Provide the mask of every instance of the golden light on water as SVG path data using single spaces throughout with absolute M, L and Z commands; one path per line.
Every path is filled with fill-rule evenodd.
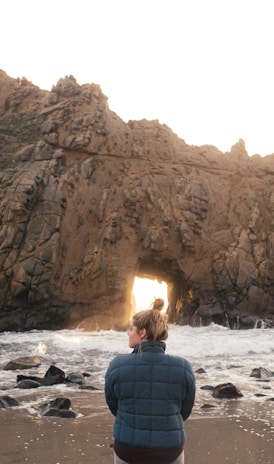
M 136 311 L 139 311 L 145 309 L 150 309 L 151 305 L 155 298 L 161 298 L 165 301 L 164 309 L 167 310 L 167 286 L 166 282 L 162 281 L 161 283 L 155 279 L 147 279 L 136 277 L 135 278 L 132 293 L 135 299 Z

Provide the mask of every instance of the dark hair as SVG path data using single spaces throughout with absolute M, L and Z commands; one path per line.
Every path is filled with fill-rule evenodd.
M 132 324 L 136 326 L 138 330 L 146 329 L 147 335 L 147 339 L 150 341 L 162 341 L 168 339 L 168 324 L 167 319 L 168 321 L 167 315 L 160 312 L 163 306 L 163 305 L 158 309 L 151 309 L 142 311 L 135 313 L 132 319 Z

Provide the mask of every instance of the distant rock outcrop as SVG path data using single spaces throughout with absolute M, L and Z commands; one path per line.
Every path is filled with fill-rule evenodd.
M 0 330 L 28 330 L 36 328 L 51 329 L 82 327 L 91 330 L 98 328 L 122 328 L 127 324 L 132 311 L 131 292 L 135 276 L 157 278 L 168 283 L 169 317 L 171 322 L 196 325 L 214 322 L 235 328 L 274 325 L 274 155 L 249 157 L 242 139 L 224 154 L 212 146 L 189 146 L 165 125 L 146 120 L 125 122 L 109 109 L 107 101 L 99 86 L 94 84 L 79 85 L 72 76 L 60 79 L 50 92 L 39 89 L 26 79 L 12 79 L 0 70 Z

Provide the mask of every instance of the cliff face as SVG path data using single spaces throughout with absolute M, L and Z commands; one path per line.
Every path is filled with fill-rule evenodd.
M 250 327 L 259 319 L 272 326 L 274 318 L 274 156 L 249 158 L 241 139 L 228 153 L 222 153 L 213 146 L 189 146 L 164 125 L 148 120 L 124 122 L 110 110 L 100 87 L 95 84 L 79 86 L 72 76 L 60 79 L 50 92 L 41 90 L 25 79 L 12 79 L 0 70 L 0 330 L 27 330 L 35 328 L 53 329 L 79 326 L 87 329 L 121 327 L 127 325 L 131 312 L 131 291 L 135 276 L 159 278 L 168 283 L 169 317 L 172 322 L 196 325 L 213 321 L 233 327 Z

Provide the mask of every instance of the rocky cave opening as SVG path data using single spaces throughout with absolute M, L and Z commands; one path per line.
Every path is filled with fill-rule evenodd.
M 168 286 L 166 281 L 160 280 L 153 276 L 140 277 L 136 276 L 134 282 L 132 292 L 132 304 L 136 312 L 146 309 L 150 308 L 152 303 L 155 298 L 162 298 L 164 301 L 164 311 L 168 310 L 167 309 L 168 303 Z
M 134 282 L 132 289 L 132 308 L 133 312 L 142 309 L 149 308 L 155 298 L 163 298 L 165 302 L 164 308 L 168 314 L 170 323 L 177 322 L 182 318 L 183 306 L 184 306 L 186 290 L 185 285 L 185 277 L 176 260 L 157 255 L 151 255 L 141 258 L 137 270 L 136 270 Z

